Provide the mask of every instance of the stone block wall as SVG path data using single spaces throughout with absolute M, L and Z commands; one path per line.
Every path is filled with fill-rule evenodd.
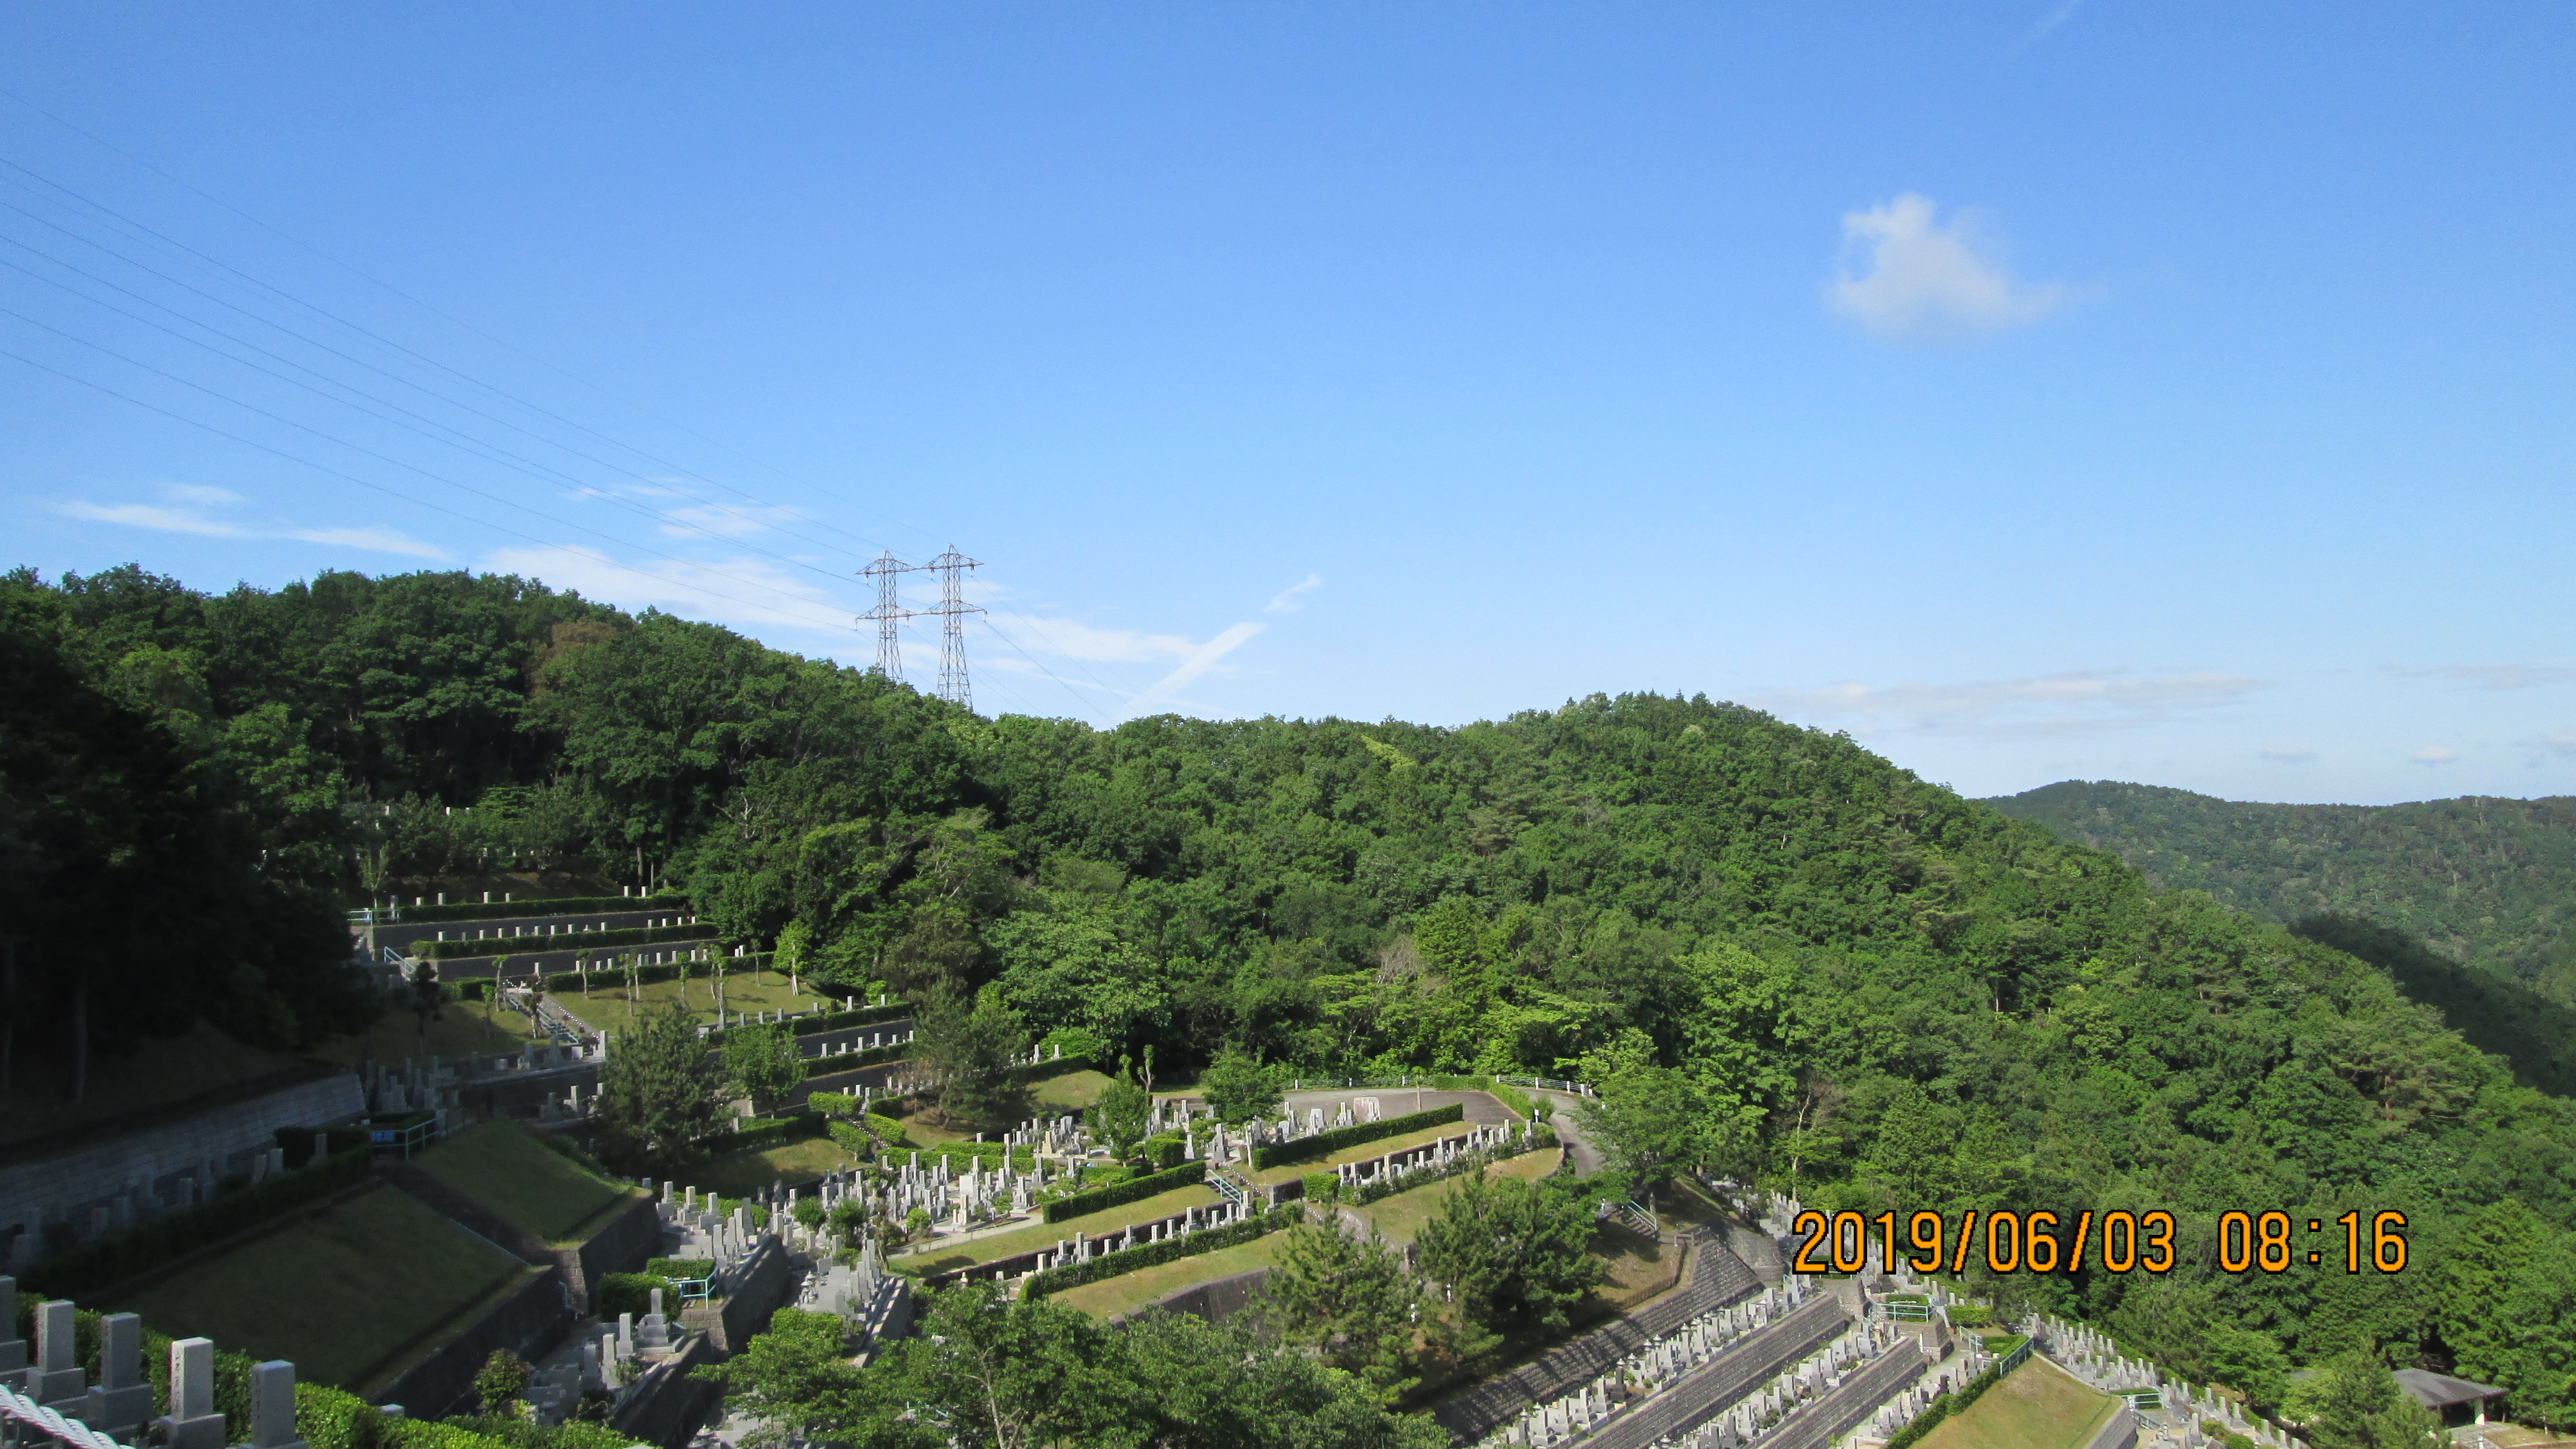
M 345 1072 L 216 1108 L 185 1119 L 121 1135 L 55 1155 L 0 1167 L 0 1239 L 53 1222 L 69 1222 L 86 1238 L 91 1209 L 128 1195 L 131 1211 L 140 1214 L 145 1194 L 176 1206 L 187 1179 L 214 1163 L 219 1174 L 243 1170 L 252 1154 L 274 1148 L 277 1128 L 342 1123 L 362 1116 L 366 1108 L 356 1075 Z

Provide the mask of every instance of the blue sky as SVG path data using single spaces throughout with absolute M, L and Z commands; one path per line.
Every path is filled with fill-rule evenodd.
M 130 559 L 210 588 L 353 567 L 487 566 L 737 626 L 783 648 L 869 661 L 857 569 L 884 547 L 915 563 L 952 543 L 977 558 L 976 703 L 1109 722 L 1139 710 L 1466 721 L 1618 690 L 1707 692 L 1855 736 L 1927 777 L 1986 794 L 2072 777 L 2139 779 L 2243 798 L 2362 801 L 2576 792 L 2576 631 L 2570 631 L 2575 12 L 2564 5 L 2251 7 L 2045 2 L 1954 6 L 1465 5 L 10 7 L 0 37 L 0 493 L 15 563 L 87 571 Z M 936 641 L 913 628 L 910 677 L 931 679 Z

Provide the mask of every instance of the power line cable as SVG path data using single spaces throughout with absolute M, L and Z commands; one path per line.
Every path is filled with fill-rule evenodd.
M 749 501 L 774 508 L 863 543 L 876 542 L 824 520 L 759 499 L 745 490 L 706 476 L 523 399 L 260 280 L 16 162 L 0 156 L 0 163 L 129 226 L 330 321 L 531 411 L 709 485 L 726 489 Z M 808 486 L 815 485 L 625 399 L 493 334 L 455 317 L 92 134 L 11 92 L 0 93 L 154 174 L 425 311 L 658 422 Z
M 742 540 L 605 492 L 563 470 L 517 454 L 349 384 L 177 311 L 3 235 L 0 240 L 41 255 L 83 276 L 163 310 L 228 341 L 278 361 L 407 418 L 416 419 L 418 425 L 376 412 L 261 364 L 228 353 L 196 337 L 86 294 L 61 282 L 0 258 L 0 264 L 63 290 L 80 299 L 320 397 L 495 464 L 516 469 L 542 481 L 560 481 L 666 527 L 677 526 L 710 541 L 727 543 L 843 583 L 845 577 L 836 571 Z M 100 345 L 5 308 L 0 310 L 87 346 Z M 432 428 L 455 434 L 453 438 L 439 436 Z M 110 352 L 140 367 L 146 365 Z
M 722 503 L 702 498 L 664 480 L 654 478 L 572 447 L 528 428 L 475 407 L 471 404 L 435 390 L 365 360 L 246 308 L 137 260 L 93 238 L 85 236 L 58 223 L 5 201 L 0 201 L 0 208 L 15 212 L 145 273 L 241 315 L 261 325 L 266 326 L 304 343 L 385 378 L 402 386 L 407 387 L 503 427 L 519 432 L 547 446 L 557 448 L 574 456 L 651 485 L 668 488 L 694 501 L 715 508 L 754 526 L 767 527 L 767 521 L 749 517 Z M 0 239 L 73 272 L 167 311 L 209 331 L 214 331 L 246 346 L 257 346 L 241 339 L 232 338 L 200 320 L 96 275 L 77 265 L 32 246 L 17 238 L 0 236 Z M 817 540 L 822 546 L 855 556 L 860 556 L 838 545 Z M 398 404 L 376 398 L 386 406 L 399 408 Z M 334 379 L 336 385 L 349 386 Z M 0 165 L 15 164 L 0 160 Z M 290 361 L 289 365 L 303 366 Z M 498 447 L 485 442 L 484 446 Z M 351 391 L 359 390 L 350 386 Z
M 438 513 L 547 548 L 561 547 L 553 541 L 411 495 L 388 485 L 317 462 L 143 400 L 116 389 L 0 347 L 0 355 L 211 434 Z M 778 605 L 758 602 L 639 569 L 604 556 L 599 560 L 612 568 L 664 586 L 679 582 L 683 588 L 755 609 L 778 609 Z M 758 583 L 708 569 L 715 576 L 760 588 Z M 687 561 L 655 553 L 685 567 L 700 567 Z M 836 620 L 829 627 L 847 627 Z M 794 596 L 781 593 L 779 597 L 792 600 Z
M 478 497 L 516 509 L 556 525 L 624 546 L 687 568 L 700 570 L 717 577 L 769 592 L 781 599 L 795 600 L 801 604 L 811 604 L 781 589 L 685 559 L 567 520 L 561 519 L 524 504 L 489 493 L 473 486 L 347 441 L 225 394 L 217 390 L 124 355 L 112 349 L 80 338 L 6 308 L 0 308 L 0 314 L 9 315 L 116 359 L 257 415 L 310 434 L 322 440 L 406 470 Z M 66 377 L 147 407 L 153 406 L 76 376 L 25 358 L 21 354 L 9 353 L 8 355 Z M 488 520 L 475 520 L 472 515 L 445 509 L 438 509 L 454 516 L 480 522 L 519 537 L 551 547 L 554 543 L 492 523 Z M 288 453 L 256 443 L 250 443 L 254 446 L 343 477 L 353 476 L 323 467 Z M 154 407 L 154 411 L 161 412 L 239 441 L 249 441 L 192 419 Z M 770 607 L 732 596 L 705 592 L 754 608 Z M 400 497 L 410 497 L 382 485 L 371 483 L 367 485 Z M 644 571 L 631 569 L 627 570 L 647 579 L 657 577 Z M 839 628 L 849 627 L 846 621 L 836 620 L 828 627 Z M 668 583 L 673 581 L 664 576 L 660 582 Z
M 502 399 L 610 445 L 609 446 L 623 450 L 667 468 L 672 468 L 691 478 L 706 483 L 709 485 L 727 490 L 735 495 L 762 508 L 767 508 L 805 521 L 863 543 L 875 543 L 876 541 L 839 527 L 838 525 L 832 524 L 827 520 L 816 518 L 794 508 L 772 503 L 737 486 L 697 473 L 695 470 L 691 470 L 676 462 L 669 460 L 629 443 L 620 440 L 518 397 L 496 386 L 457 369 L 404 345 L 359 325 L 339 315 L 242 271 L 204 252 L 117 211 L 78 191 L 5 157 L 0 157 L 0 165 L 4 165 L 112 219 L 233 276 L 240 280 L 293 304 L 390 349 L 396 351 L 487 392 Z M 114 144 L 6 89 L 0 89 L 0 94 L 35 112 L 51 121 L 93 142 L 101 147 L 169 182 L 294 245 L 297 246 L 364 280 L 399 298 L 425 311 L 616 402 L 622 404 L 645 416 L 745 460 L 765 468 L 795 482 L 805 483 L 807 486 L 814 486 L 812 483 L 746 452 L 653 412 L 652 411 L 630 401 L 595 383 L 591 382 L 517 345 L 442 311 L 416 297 L 389 283 L 335 256 L 310 244 L 279 228 L 177 176 L 172 174 L 155 165 L 116 146 Z M 197 295 L 204 296 L 209 300 L 243 313 L 245 316 L 249 316 L 264 324 L 396 381 L 474 413 L 478 416 L 485 417 L 487 420 L 512 428 L 549 445 L 576 455 L 608 468 L 616 469 L 621 472 L 626 472 L 628 476 L 641 476 L 634 474 L 632 471 L 580 452 L 554 439 L 550 439 L 509 421 L 491 415 L 462 402 L 438 393 L 421 386 L 421 384 L 404 378 L 294 331 L 268 318 L 262 318 L 224 299 L 216 297 L 175 278 L 171 278 L 153 269 L 122 255 L 121 253 L 115 252 L 112 248 L 105 247 L 103 244 L 79 235 L 33 213 L 26 212 L 23 208 L 8 208 L 98 249 L 108 252 L 137 267 L 170 282 L 196 293 Z M 985 623 L 995 636 L 1001 639 L 1041 672 L 1061 686 L 1074 700 L 1078 707 L 1083 708 L 1087 712 L 1088 704 L 1060 677 L 1033 656 L 1022 645 L 999 627 L 992 625 L 988 615 Z M 1120 692 L 1098 680 L 1080 660 L 1074 660 L 1080 672 L 1090 679 L 1097 688 L 1101 689 L 1104 693 L 1119 694 Z M 710 504 L 710 506 L 724 508 L 724 505 L 700 498 L 686 492 L 684 489 L 673 489 L 694 501 Z M 782 560 L 813 569 L 814 566 L 763 550 L 759 551 Z M 671 559 L 673 562 L 681 562 L 685 566 L 696 566 L 657 551 L 643 550 L 662 558 Z M 834 548 L 838 552 L 852 552 L 821 540 L 810 540 L 824 546 Z M 557 520 L 539 513 L 537 516 L 544 517 L 563 526 L 579 528 L 581 526 L 564 523 L 562 520 Z M 374 401 L 388 407 L 399 407 L 382 399 L 375 399 L 364 393 L 361 396 L 369 396 Z M 618 541 L 595 530 L 581 529 L 581 531 L 592 533 L 594 536 L 611 538 L 611 541 Z M 492 447 L 492 444 L 476 438 L 474 441 L 480 446 Z M 412 470 L 437 479 L 438 475 L 430 474 L 426 470 L 420 470 L 420 468 Z M 441 478 L 439 480 L 458 487 L 464 487 L 465 485 L 455 483 L 446 479 Z M 641 577 L 653 577 L 638 570 L 627 570 L 629 572 L 635 572 Z M 662 486 L 670 486 L 665 480 L 647 480 L 661 484 Z M 185 317 L 185 314 L 166 308 L 163 309 L 172 311 L 172 315 Z M 490 497 L 488 494 L 480 494 L 478 490 L 467 489 L 469 492 L 477 492 L 478 496 Z M 290 426 L 301 426 L 279 417 L 278 421 L 289 422 Z M 410 467 L 395 460 L 384 459 L 396 463 L 397 466 Z M 346 387 L 348 385 L 334 380 L 334 385 Z M 115 284 L 99 279 L 104 285 L 115 286 Z M 197 322 L 196 319 L 186 319 L 204 327 L 202 322 Z M 242 340 L 240 345 L 256 347 Z M 150 369 L 147 365 L 136 363 L 138 366 L 147 366 L 147 370 L 159 371 L 157 369 Z M 545 465 L 530 463 L 530 466 L 543 467 Z M 174 377 L 171 379 L 185 383 L 184 379 L 179 379 Z M 719 574 L 720 577 L 734 577 L 730 575 Z M 212 394 L 210 390 L 210 395 L 221 397 L 221 394 Z M 316 432 L 316 436 L 329 436 Z M 256 366 L 256 364 L 244 363 L 243 365 Z M 382 457 L 380 454 L 372 454 L 370 456 Z M 367 452 L 370 450 L 358 449 L 358 451 Z M 828 571 L 816 569 L 817 572 L 828 572 Z M 0 202 L 0 207 L 8 203 Z M 126 295 L 136 295 L 129 291 Z M 291 379 L 281 379 L 291 383 Z M 274 414 L 264 414 L 275 418 Z M 460 517 L 467 517 L 467 515 L 455 515 Z M 70 374 L 61 374 L 69 378 Z M 352 387 L 350 391 L 359 391 Z M 741 600 L 734 600 L 735 602 L 746 602 Z M 316 431 L 311 429 L 305 429 L 305 431 Z M 275 356 L 277 354 L 269 353 L 270 356 Z M 149 407 L 148 404 L 137 404 Z M 451 443 L 451 446 L 462 446 Z M 713 537 L 712 534 L 707 534 L 705 536 Z M 209 331 L 217 330 L 209 327 Z M 240 341 L 240 339 L 229 339 L 230 340 Z M 316 377 L 323 374 L 315 373 Z M 257 409 L 252 409 L 253 411 L 262 411 Z M 437 424 L 437 426 L 445 426 L 443 424 Z M 101 389 L 102 391 L 109 391 L 107 389 Z M 267 371 L 267 369 L 260 369 L 262 371 Z M 163 374 L 164 376 L 170 376 L 169 374 Z M 183 340 L 194 340 L 194 339 L 183 339 Z M 118 396 L 123 396 L 122 394 L 116 394 Z M 495 501 L 506 501 L 506 500 L 495 500 Z M 234 359 L 235 361 L 240 361 L 239 359 Z M 159 409 L 154 409 L 155 411 L 160 411 Z M 31 365 L 40 365 L 40 364 Z

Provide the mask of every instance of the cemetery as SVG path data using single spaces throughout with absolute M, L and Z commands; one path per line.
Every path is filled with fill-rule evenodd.
M 900 1003 L 792 991 L 786 977 L 728 970 L 721 1013 L 710 961 L 646 981 L 603 970 L 535 992 L 486 981 L 451 982 L 433 1051 L 416 1054 L 418 1023 L 399 1005 L 347 1056 L 354 1068 L 173 1122 L 15 1177 L 19 1223 L 5 1260 L 32 1284 L 75 1279 L 102 1310 L 88 1386 L 57 1368 L 67 1303 L 14 1295 L 35 1347 L 21 1372 L 0 1338 L 0 1418 L 83 1449 L 148 1420 L 168 1420 L 167 1449 L 336 1449 L 314 1406 L 405 1427 L 472 1407 L 476 1374 L 499 1353 L 527 1360 L 526 1411 L 577 1449 L 686 1442 L 719 1407 L 695 1369 L 740 1354 L 782 1305 L 838 1319 L 854 1363 L 903 1338 L 931 1295 L 974 1281 L 1113 1323 L 1158 1306 L 1218 1318 L 1243 1309 L 1285 1262 L 1286 1227 L 1315 1219 L 1413 1260 L 1419 1238 L 1469 1176 L 1530 1181 L 1578 1175 L 1584 1144 L 1557 1131 L 1584 1091 L 1573 1083 L 1297 1082 L 1268 1114 L 1228 1127 L 1188 1088 L 1151 1095 L 1140 1164 L 1119 1163 L 1084 1114 L 1113 1084 L 1090 1060 L 1032 1048 L 1011 1072 L 1029 1116 L 1000 1133 L 972 1132 L 929 1109 L 941 1083 L 912 1057 L 918 1030 Z M 1568 1333 L 1479 1375 L 1434 1376 L 1406 1398 L 1463 1445 L 1721 1449 L 2133 1449 L 2144 1433 L 2197 1449 L 2209 1424 L 2267 1447 L 2290 1441 L 2230 1397 L 2181 1382 L 2081 1326 L 2044 1319 L 1989 1333 L 1949 1287 L 1897 1271 L 1818 1281 L 1778 1272 L 1798 1204 L 1685 1179 L 1659 1211 L 1602 1200 L 1590 1249 L 1604 1271 Z M 807 1076 L 791 1116 L 720 1121 L 695 1161 L 665 1177 L 617 1178 L 590 1161 L 611 1034 L 665 1001 L 685 1006 L 708 1064 L 744 1029 L 787 1028 Z M 501 928 L 452 915 L 431 931 L 526 930 L 581 922 L 524 916 Z M 130 1339 L 175 1365 L 118 1369 Z M 306 1410 L 276 1410 L 276 1384 L 299 1382 Z M 247 1350 L 201 1371 L 211 1341 Z M 277 1204 L 254 1222 L 234 1221 L 253 1199 Z M 168 1248 L 105 1254 L 130 1238 Z

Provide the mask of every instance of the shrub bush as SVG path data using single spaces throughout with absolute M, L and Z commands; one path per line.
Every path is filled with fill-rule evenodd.
M 1096 1256 L 1087 1261 L 1046 1269 L 1027 1278 L 1023 1296 L 1032 1299 L 1140 1269 L 1241 1244 L 1285 1228 L 1302 1219 L 1304 1208 L 1291 1203 L 1265 1213 L 1256 1213 L 1240 1222 Z
M 49 1256 L 27 1272 L 26 1285 L 52 1297 L 75 1298 L 119 1282 L 368 1178 L 372 1153 L 361 1149 L 339 1153 L 320 1164 L 223 1194 L 199 1206 L 153 1218 L 120 1234 Z
M 739 1118 L 732 1130 L 706 1139 L 702 1145 L 711 1152 L 726 1153 L 767 1149 L 789 1142 L 820 1135 L 825 1131 L 824 1121 L 819 1115 L 801 1114 L 780 1118 Z
M 682 926 L 493 937 L 476 940 L 415 941 L 412 953 L 425 960 L 451 960 L 581 949 L 606 951 L 665 944 L 704 944 L 719 950 L 712 925 Z M 622 981 L 622 967 L 593 965 L 594 988 L 603 973 Z M 705 975 L 705 963 L 697 963 L 697 975 Z
M 642 897 L 581 897 L 489 903 L 457 903 L 422 906 L 398 906 L 398 913 L 404 923 L 499 920 L 558 915 L 612 914 L 624 911 L 642 911 L 687 913 L 691 908 L 687 899 L 675 896 Z
M 1142 1145 L 1143 1157 L 1153 1171 L 1168 1171 L 1184 1160 L 1184 1141 L 1178 1134 L 1164 1133 L 1149 1139 Z
M 650 1310 L 650 1294 L 657 1289 L 663 1293 L 666 1313 L 675 1315 L 679 1310 L 679 1297 L 673 1279 L 650 1271 L 604 1275 L 594 1290 L 593 1312 L 601 1320 L 614 1323 L 620 1313 L 633 1313 L 639 1320 Z
M 1149 1174 L 1097 1189 L 1074 1194 L 1049 1202 L 1044 1206 L 1043 1221 L 1053 1223 L 1118 1206 L 1179 1188 L 1198 1184 L 1204 1180 L 1207 1164 L 1203 1160 L 1187 1162 L 1170 1171 Z
M 1332 1203 L 1338 1199 L 1340 1187 L 1339 1175 L 1331 1171 L 1317 1171 L 1304 1174 L 1301 1179 L 1302 1197 L 1320 1203 Z
M 1254 1150 L 1253 1168 L 1262 1169 L 1326 1155 L 1350 1147 L 1436 1125 L 1463 1120 L 1463 1104 L 1455 1104 L 1331 1130 L 1291 1142 L 1267 1144 Z

